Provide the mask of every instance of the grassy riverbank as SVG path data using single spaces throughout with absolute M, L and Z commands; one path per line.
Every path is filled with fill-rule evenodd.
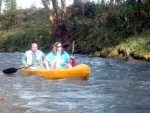
M 101 51 L 96 51 L 94 54 L 94 56 L 110 57 L 113 58 L 125 58 L 127 57 L 127 53 L 126 50 L 129 49 L 130 49 L 131 53 L 130 53 L 132 58 L 139 59 L 141 59 L 150 60 L 150 33 L 149 35 L 150 31 L 148 29 L 147 31 L 137 34 L 134 35 L 123 41 L 118 44 L 118 45 L 106 48 L 105 48 Z
M 141 4 L 142 8 L 137 12 L 134 3 L 126 3 L 117 5 L 113 4 L 102 4 L 86 3 L 84 6 L 85 10 L 83 15 L 82 8 L 84 7 L 78 6 L 70 6 L 68 9 L 69 14 L 68 21 L 68 29 L 69 33 L 65 44 L 67 48 L 64 48 L 68 51 L 71 51 L 71 43 L 76 40 L 75 47 L 75 52 L 77 53 L 97 56 L 106 57 L 117 58 L 121 58 L 125 59 L 128 58 L 127 53 L 127 48 L 131 51 L 129 56 L 136 59 L 141 59 L 150 60 L 150 23 L 149 19 L 150 17 L 149 10 L 147 4 L 148 1 Z M 45 13 L 45 9 L 38 9 L 33 7 L 29 9 L 24 10 L 20 10 L 16 12 L 12 12 L 8 11 L 0 16 L 0 20 L 1 24 L 0 29 L 0 52 L 14 52 L 19 51 L 23 52 L 29 48 L 31 42 L 38 42 L 40 49 L 45 52 L 50 50 L 55 40 L 53 36 L 52 29 L 49 19 Z M 128 4 L 132 10 L 127 10 L 126 8 Z M 139 7 L 137 3 L 137 7 Z

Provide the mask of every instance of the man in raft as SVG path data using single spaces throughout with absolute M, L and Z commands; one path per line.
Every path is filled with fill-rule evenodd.
M 31 46 L 31 50 L 26 51 L 22 58 L 22 64 L 23 64 L 25 68 L 32 69 L 45 68 L 43 60 L 45 59 L 45 56 L 43 52 L 39 50 L 38 49 L 38 44 L 36 43 L 32 43 Z

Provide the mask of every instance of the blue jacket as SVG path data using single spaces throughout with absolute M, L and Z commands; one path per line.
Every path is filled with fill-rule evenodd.
M 57 52 L 55 56 L 53 52 L 51 52 L 45 57 L 50 63 L 52 67 L 53 68 L 54 68 L 54 64 L 53 64 L 55 60 L 60 59 L 60 68 L 64 67 L 68 62 L 69 64 L 70 58 L 70 57 L 68 53 L 64 51 L 64 52 L 61 56 L 61 52 Z

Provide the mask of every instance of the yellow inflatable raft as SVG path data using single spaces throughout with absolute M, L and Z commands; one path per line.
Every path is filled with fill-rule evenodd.
M 19 70 L 22 72 L 22 73 L 29 76 L 34 75 L 39 75 L 49 79 L 56 79 L 71 78 L 76 77 L 87 78 L 89 76 L 90 72 L 90 67 L 88 65 L 84 64 L 80 64 L 70 69 L 48 69 L 50 70 L 44 69 L 31 69 L 33 70 L 29 69 L 29 70 L 23 68 Z

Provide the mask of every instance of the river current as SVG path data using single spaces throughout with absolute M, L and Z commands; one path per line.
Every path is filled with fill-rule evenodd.
M 91 69 L 91 73 L 88 79 L 80 79 L 78 78 L 53 80 L 47 79 L 36 75 L 30 76 L 22 75 L 19 71 L 14 74 L 10 75 L 5 75 L 0 71 L 0 99 L 4 96 L 4 101 L 0 101 L 0 113 L 150 113 L 150 62 L 142 61 L 127 62 L 120 60 L 114 60 L 105 58 L 95 57 L 85 57 L 81 55 L 76 55 L 76 63 L 84 63 L 89 65 Z M 12 67 L 18 68 L 21 64 L 22 53 L 0 53 L 0 70 L 6 69 Z

